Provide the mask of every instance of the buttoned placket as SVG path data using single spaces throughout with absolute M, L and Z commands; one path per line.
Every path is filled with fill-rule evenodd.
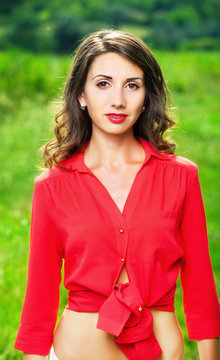
M 117 242 L 119 245 L 119 253 L 120 255 L 118 260 L 119 264 L 118 272 L 116 276 L 115 280 L 113 284 L 113 288 L 118 287 L 117 280 L 119 277 L 126 262 L 127 251 L 128 245 L 128 232 L 125 225 L 125 220 L 123 217 L 123 215 L 121 215 L 124 221 L 124 225 L 120 227 L 118 233 L 119 241 Z M 127 272 L 127 269 L 126 270 Z
M 120 237 L 119 242 L 121 239 L 122 246 L 127 245 L 126 236 L 124 236 L 125 234 L 124 230 L 122 227 L 119 231 L 120 235 L 119 235 Z M 125 261 L 127 246 L 126 247 L 125 251 L 123 248 L 122 251 L 121 263 L 121 268 L 122 270 Z M 126 245 L 125 243 L 126 241 Z
M 118 245 L 119 249 L 118 248 L 119 256 L 118 263 L 119 263 L 117 276 L 113 284 L 113 288 L 117 286 L 116 279 L 118 279 L 123 268 L 126 263 L 128 244 L 128 229 L 127 222 L 131 221 L 131 213 L 134 208 L 134 190 L 138 175 L 149 160 L 151 156 L 150 152 L 146 152 L 146 156 L 144 161 L 142 165 L 138 171 L 134 179 L 128 195 L 124 207 L 123 212 L 121 212 L 109 192 L 103 184 L 93 172 L 90 168 L 88 168 L 84 161 L 84 152 L 83 152 L 80 155 L 80 171 L 87 173 L 94 177 L 100 185 L 102 189 L 104 195 L 105 194 L 106 199 L 108 198 L 110 213 L 112 210 L 112 215 L 115 219 L 116 227 L 119 239 L 115 240 Z M 143 147 L 146 151 L 143 140 L 141 140 Z M 84 146 L 83 150 L 84 151 L 86 146 L 88 142 Z M 133 201 L 131 201 L 131 197 L 133 197 Z

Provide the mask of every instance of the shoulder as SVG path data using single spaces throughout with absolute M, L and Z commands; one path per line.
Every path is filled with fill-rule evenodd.
M 144 148 L 145 148 L 146 154 L 148 154 L 148 159 L 151 155 L 161 166 L 165 165 L 167 167 L 175 167 L 176 170 L 181 169 L 186 169 L 187 172 L 196 173 L 198 169 L 198 167 L 196 163 L 185 157 L 170 153 L 162 152 L 157 149 L 149 142 L 146 139 L 140 138 L 140 142 L 141 141 Z
M 198 166 L 196 163 L 189 159 L 185 157 L 174 154 L 160 153 L 159 157 L 155 160 L 157 160 L 160 167 L 165 168 L 168 173 L 182 177 L 188 177 L 192 179 L 194 179 L 198 177 Z
M 55 168 L 51 168 L 51 169 L 44 170 L 43 172 L 35 177 L 34 182 L 33 192 L 34 196 L 44 201 L 48 202 L 48 201 L 54 193 L 56 193 L 60 185 L 62 186 L 64 185 L 65 187 L 65 184 L 63 184 L 63 180 L 65 178 L 64 171 L 59 171 L 59 170 Z M 60 180 L 61 182 L 62 184 L 60 184 Z
M 188 172 L 195 173 L 198 171 L 198 166 L 196 163 L 189 159 L 182 156 L 177 155 L 173 154 L 169 154 L 167 155 L 166 155 L 169 160 L 169 162 L 171 166 L 175 166 L 177 167 L 186 169 Z
M 53 168 L 51 169 L 47 169 L 37 176 L 35 178 L 35 183 L 42 183 L 46 182 L 55 176 L 56 176 L 55 172 L 54 171 L 55 169 Z
M 35 183 L 36 185 L 45 184 L 52 182 L 54 179 L 62 177 L 70 173 L 67 171 L 63 171 L 57 167 L 54 167 L 50 169 L 47 169 L 37 176 L 35 178 Z

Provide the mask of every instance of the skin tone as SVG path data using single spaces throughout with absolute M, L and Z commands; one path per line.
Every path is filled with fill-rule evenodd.
M 80 104 L 86 105 L 92 121 L 92 136 L 89 144 L 86 149 L 84 156 L 84 160 L 86 164 L 95 174 L 105 186 L 120 209 L 122 211 L 135 175 L 141 166 L 146 156 L 141 144 L 133 137 L 133 126 L 143 110 L 146 90 L 144 84 L 144 75 L 142 69 L 132 63 L 125 58 L 117 54 L 111 53 L 99 55 L 92 64 L 89 70 L 84 90 L 79 99 Z M 119 114 L 123 113 L 127 115 L 126 120 L 121 123 L 114 123 L 106 116 L 110 113 Z
M 135 176 L 144 161 L 145 153 L 141 145 L 135 138 L 133 134 L 133 126 L 143 110 L 146 91 L 144 84 L 144 75 L 142 69 L 137 66 L 121 55 L 114 53 L 106 53 L 96 57 L 89 69 L 84 90 L 78 99 L 80 104 L 87 107 L 92 123 L 92 135 L 84 154 L 84 162 L 94 173 L 104 185 L 121 211 L 123 211 L 124 206 Z M 183 339 L 174 313 L 155 310 L 151 310 L 154 321 L 153 329 L 164 354 L 157 360 L 183 360 Z M 59 344 L 66 343 L 67 335 L 72 333 L 75 327 L 79 329 L 84 320 L 89 325 L 90 320 L 96 324 L 98 314 L 94 313 L 88 314 L 82 313 L 77 325 L 75 325 L 80 314 L 66 310 L 60 326 L 58 326 L 54 336 L 55 348 L 59 350 Z M 219 360 L 219 346 L 218 339 L 197 341 L 200 360 Z M 126 120 L 120 123 L 114 123 L 105 115 L 111 113 L 122 113 L 127 115 Z M 100 348 L 109 334 L 99 331 L 96 340 Z M 48 357 L 28 354 L 24 354 L 24 360 L 46 360 Z M 127 273 L 124 266 L 117 283 L 128 281 Z M 64 354 L 64 350 L 61 345 L 59 354 Z M 74 346 L 70 341 L 68 347 Z M 83 325 L 83 330 L 87 327 Z M 96 330 L 94 325 L 94 335 Z
M 84 90 L 79 99 L 80 104 L 87 106 L 88 111 L 92 121 L 92 137 L 85 153 L 85 162 L 92 167 L 98 167 L 104 171 L 108 171 L 111 169 L 120 169 L 128 164 L 132 162 L 132 154 L 138 153 L 135 158 L 141 157 L 143 161 L 144 153 L 142 147 L 136 140 L 133 135 L 132 127 L 141 113 L 144 105 L 145 96 L 144 75 L 142 69 L 132 63 L 120 55 L 113 53 L 107 53 L 98 56 L 92 64 L 88 73 L 87 79 Z M 128 115 L 126 119 L 123 123 L 117 124 L 112 123 L 105 115 L 110 113 L 123 113 Z
M 219 338 L 215 338 L 211 339 L 208 339 L 197 341 L 198 350 L 199 352 L 200 360 L 216 360 L 220 359 L 220 343 Z

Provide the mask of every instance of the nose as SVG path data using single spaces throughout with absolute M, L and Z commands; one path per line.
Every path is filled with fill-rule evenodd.
M 123 88 L 119 87 L 113 89 L 112 102 L 112 107 L 119 108 L 125 108 L 126 106 L 126 100 L 125 95 L 123 91 Z

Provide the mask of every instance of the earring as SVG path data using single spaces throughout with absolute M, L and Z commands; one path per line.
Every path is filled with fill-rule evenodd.
M 81 109 L 84 111 L 86 108 L 87 107 L 82 104 L 80 104 Z
M 145 110 L 145 106 L 143 106 L 142 111 L 143 113 Z

